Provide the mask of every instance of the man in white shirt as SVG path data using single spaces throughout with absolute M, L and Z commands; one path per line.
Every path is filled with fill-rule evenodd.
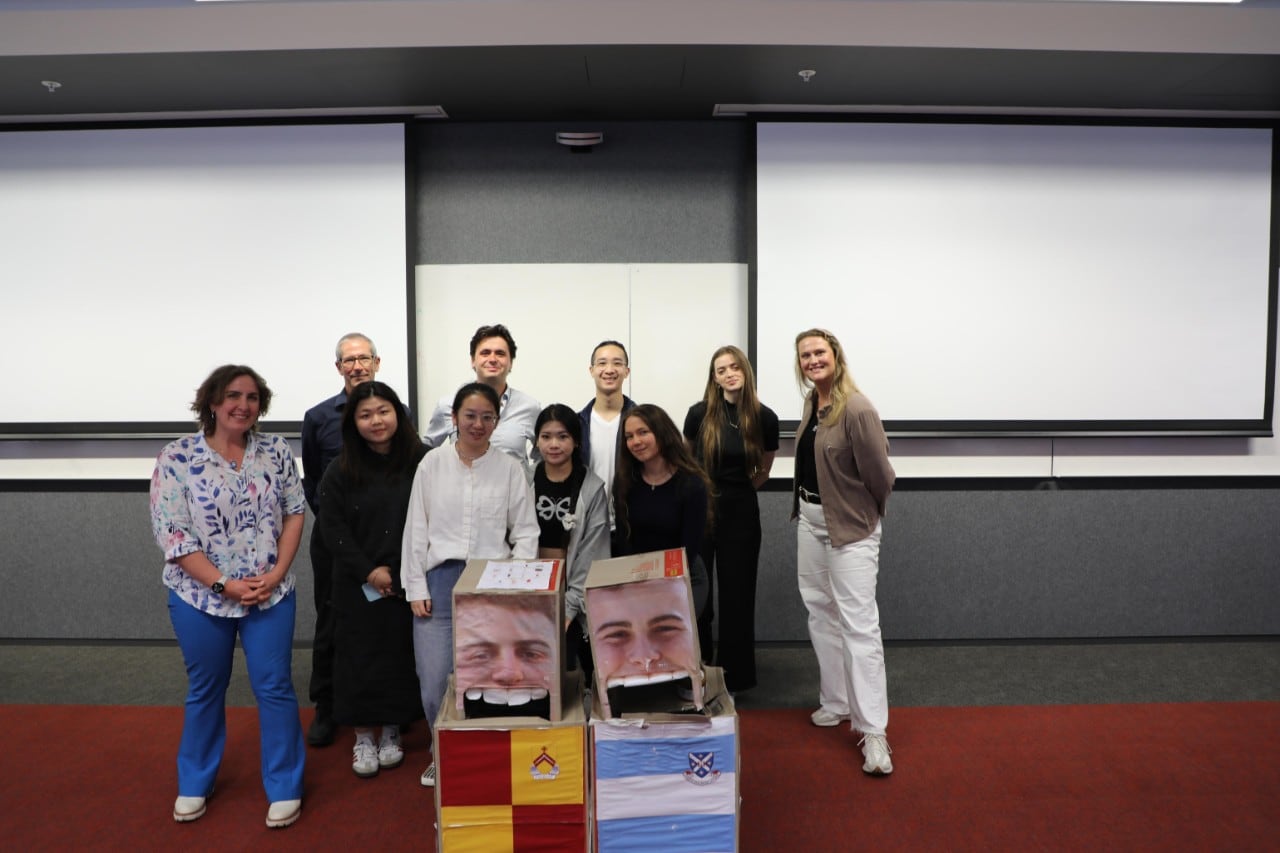
M 503 324 L 480 326 L 470 341 L 471 359 L 476 381 L 489 385 L 498 393 L 500 400 L 499 422 L 490 440 L 492 446 L 515 457 L 527 471 L 531 471 L 530 450 L 536 443 L 534 426 L 541 407 L 536 399 L 510 386 L 507 381 L 516 355 L 516 345 L 510 332 Z M 432 448 L 438 447 L 457 435 L 451 418 L 453 393 L 441 399 L 431 417 L 423 437 L 426 444 Z
M 623 344 L 615 340 L 605 340 L 593 349 L 588 370 L 595 384 L 596 394 L 579 413 L 583 437 L 582 458 L 605 483 L 607 492 L 611 495 L 618 433 L 625 413 L 635 406 L 635 402 L 625 395 L 622 389 L 630 374 L 628 354 Z M 612 503 L 610 513 L 612 527 Z

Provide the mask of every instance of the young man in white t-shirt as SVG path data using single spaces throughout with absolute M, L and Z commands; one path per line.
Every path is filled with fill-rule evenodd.
M 623 419 L 622 415 L 636 404 L 623 393 L 623 386 L 630 374 L 629 358 L 624 345 L 616 340 L 606 340 L 597 345 L 592 352 L 589 368 L 596 390 L 595 397 L 579 412 L 583 439 L 582 458 L 606 484 L 606 490 L 611 494 L 618 434 Z M 613 523 L 612 504 L 610 509 L 611 527 Z

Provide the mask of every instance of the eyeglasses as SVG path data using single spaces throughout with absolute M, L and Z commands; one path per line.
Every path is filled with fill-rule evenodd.
M 488 426 L 495 424 L 499 418 L 495 415 L 490 413 L 477 414 L 473 412 L 464 412 L 458 415 L 458 419 L 469 424 L 473 424 L 478 422 Z
M 343 369 L 348 370 L 354 369 L 357 365 L 368 368 L 374 360 L 373 356 L 367 355 L 360 355 L 358 356 L 350 356 L 340 359 L 339 363 Z

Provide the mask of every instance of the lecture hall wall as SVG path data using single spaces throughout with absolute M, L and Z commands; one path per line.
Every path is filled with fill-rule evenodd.
M 884 634 L 889 641 L 1266 635 L 1280 633 L 1280 524 L 1280 468 L 1272 439 L 951 439 L 895 440 L 893 457 L 901 476 L 885 522 L 879 594 Z M 410 175 L 417 196 L 409 263 L 414 266 L 599 264 L 745 267 L 750 257 L 753 129 L 748 123 L 634 123 L 591 124 L 496 123 L 421 125 L 409 134 Z M 0 600 L 0 639 L 170 640 L 159 554 L 149 530 L 145 474 L 84 477 L 78 457 L 149 458 L 163 441 L 0 442 L 0 462 L 47 458 L 50 475 L 0 478 L 0 573 L 8 591 Z M 757 614 L 758 638 L 766 642 L 805 642 L 805 616 L 795 586 L 794 534 L 787 481 L 779 478 L 760 496 L 765 533 Z M 545 314 L 492 318 L 512 326 L 523 351 L 556 334 L 555 317 L 587 326 L 602 321 L 548 294 Z M 553 143 L 554 130 L 604 129 L 606 144 L 590 155 L 573 155 Z M 295 638 L 309 642 L 313 617 L 306 547 L 296 565 L 300 598 Z M 700 377 L 717 340 L 698 341 L 687 370 Z M 327 351 L 298 359 L 298 370 L 332 371 Z M 569 401 L 580 406 L 592 391 L 584 368 Z M 685 329 L 683 300 L 671 299 L 672 328 Z M 335 306 L 334 337 L 346 330 L 341 310 Z M 786 447 L 775 474 L 790 473 Z M 735 313 L 726 329 L 745 328 Z M 636 362 L 636 388 L 647 366 Z

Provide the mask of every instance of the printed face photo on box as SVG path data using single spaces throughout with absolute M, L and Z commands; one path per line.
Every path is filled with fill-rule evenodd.
M 637 686 L 688 677 L 696 670 L 695 634 L 685 578 L 657 578 L 612 586 L 587 589 L 586 606 L 592 632 L 591 641 L 597 669 L 606 687 Z
M 557 645 L 560 641 L 554 614 L 555 599 L 548 596 L 493 595 L 478 594 L 459 596 L 455 604 L 455 672 L 457 688 L 460 694 L 468 690 L 481 689 L 486 692 L 486 701 L 513 704 L 546 698 L 558 671 Z

